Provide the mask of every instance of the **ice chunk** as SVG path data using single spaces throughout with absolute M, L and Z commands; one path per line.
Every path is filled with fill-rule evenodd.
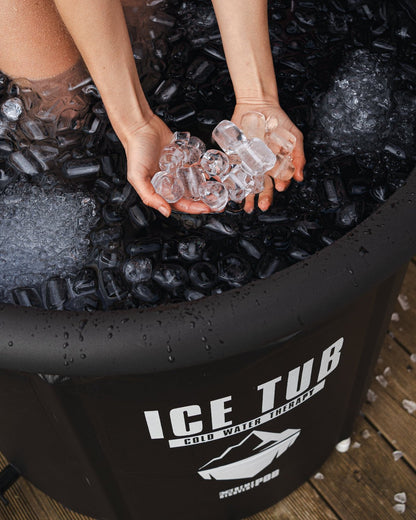
M 202 183 L 206 182 L 206 178 L 202 168 L 198 166 L 189 166 L 177 169 L 178 178 L 182 179 L 185 187 L 185 197 L 190 199 L 199 200 L 200 198 L 199 190 Z
M 183 197 L 185 193 L 185 187 L 183 182 L 181 178 L 172 172 L 159 171 L 152 178 L 151 182 L 156 192 L 169 203 L 175 203 Z
M 388 382 L 384 376 L 382 375 L 378 375 L 377 374 L 376 379 L 381 386 L 385 388 L 388 386 Z
M 416 402 L 415 402 L 411 400 L 406 399 L 402 400 L 402 405 L 403 407 L 409 414 L 413 414 L 416 410 Z
M 249 139 L 254 138 L 258 138 L 264 141 L 265 137 L 266 129 L 266 118 L 262 113 L 254 111 L 250 111 L 242 115 L 241 121 L 241 128 L 245 136 Z
M 348 438 L 341 441 L 336 444 L 336 450 L 341 453 L 344 453 L 348 451 L 351 444 L 351 438 Z
M 152 275 L 152 263 L 150 259 L 145 257 L 134 257 L 129 260 L 124 264 L 123 271 L 124 276 L 127 282 L 133 284 L 146 282 L 150 280 Z
M 191 136 L 188 143 L 189 146 L 198 150 L 199 154 L 199 156 L 201 156 L 205 153 L 206 149 L 206 145 L 205 144 L 202 140 L 195 136 Z
M 402 504 L 405 504 L 407 501 L 407 496 L 405 492 L 395 493 L 394 498 L 395 502 Z
M 407 311 L 411 308 L 410 307 L 409 301 L 407 295 L 401 294 L 398 295 L 397 299 L 403 311 Z
M 296 145 L 296 137 L 291 133 L 285 129 L 281 127 L 277 127 L 267 133 L 266 142 L 270 149 L 277 155 L 290 155 L 293 151 Z
M 405 513 L 406 509 L 406 505 L 404 504 L 398 503 L 394 505 L 393 508 L 395 511 L 401 514 Z
M 253 175 L 260 175 L 265 173 L 273 168 L 276 162 L 276 156 L 261 139 L 253 138 L 238 147 L 237 152 L 241 160 L 241 167 Z
M 201 184 L 199 190 L 200 197 L 203 202 L 210 207 L 213 211 L 218 212 L 222 211 L 225 207 L 228 201 L 228 193 L 226 187 L 222 184 L 218 182 L 214 181 L 208 181 Z
M 243 133 L 235 124 L 228 120 L 223 120 L 215 127 L 212 133 L 212 137 L 216 143 L 220 146 L 224 152 L 228 154 L 233 153 L 237 153 L 238 148 L 243 144 L 247 142 L 247 139 Z
M 8 121 L 16 122 L 20 118 L 22 114 L 24 109 L 22 99 L 15 97 L 14 98 L 10 98 L 5 101 L 1 106 L 1 112 Z
M 214 177 L 216 176 L 222 179 L 226 176 L 229 170 L 229 161 L 228 157 L 225 153 L 218 150 L 211 149 L 205 152 L 202 158 L 200 163 L 202 167 L 209 177 Z
M 362 437 L 366 440 L 371 437 L 371 434 L 369 430 L 368 429 L 364 429 L 361 433 Z
M 394 450 L 392 454 L 394 459 L 396 462 L 402 458 L 403 456 L 403 455 L 402 451 L 398 450 Z

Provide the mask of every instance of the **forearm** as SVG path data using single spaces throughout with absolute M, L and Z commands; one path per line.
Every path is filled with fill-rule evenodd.
M 237 102 L 245 102 L 251 99 L 260 99 L 274 103 L 278 102 L 278 96 L 268 30 L 267 7 L 267 0 L 212 0 L 220 30 L 228 66 L 236 95 Z
M 141 87 L 137 73 L 127 29 L 120 0 L 54 0 L 57 8 L 65 24 L 84 60 L 95 83 L 99 90 L 114 128 L 122 141 L 127 134 L 135 130 L 146 123 L 152 113 Z

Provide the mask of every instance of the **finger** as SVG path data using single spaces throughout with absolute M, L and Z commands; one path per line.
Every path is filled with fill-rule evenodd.
M 151 183 L 149 178 L 142 179 L 138 180 L 134 178 L 128 178 L 130 183 L 139 195 L 141 199 L 144 204 L 153 208 L 160 212 L 166 218 L 170 216 L 171 212 L 171 207 L 160 195 L 156 193 Z
M 282 192 L 286 190 L 290 184 L 290 180 L 284 181 L 280 179 L 275 179 L 275 187 L 278 192 Z
M 202 214 L 211 213 L 210 208 L 204 203 L 191 200 L 183 198 L 171 206 L 176 210 L 184 213 L 193 214 Z
M 266 211 L 270 206 L 273 200 L 273 190 L 274 188 L 272 178 L 266 174 L 265 179 L 265 183 L 263 191 L 259 194 L 259 199 L 258 206 L 262 211 Z
M 306 162 L 304 151 L 303 140 L 303 135 L 300 131 L 297 136 L 297 140 L 295 148 L 293 152 L 293 163 L 295 167 L 295 171 L 294 172 L 293 177 L 295 181 L 300 182 L 304 180 L 303 170 Z
M 247 213 L 252 213 L 254 209 L 255 203 L 255 196 L 251 194 L 247 196 L 245 200 L 244 211 Z

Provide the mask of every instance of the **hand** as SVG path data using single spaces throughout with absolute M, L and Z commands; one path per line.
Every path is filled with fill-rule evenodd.
M 206 213 L 210 213 L 210 208 L 203 203 L 185 199 L 181 199 L 176 203 L 171 205 L 164 200 L 161 196 L 156 193 L 151 183 L 152 176 L 159 170 L 158 163 L 161 152 L 164 146 L 170 143 L 172 137 L 172 133 L 162 120 L 158 118 L 154 113 L 146 122 L 129 131 L 122 139 L 127 158 L 128 168 L 127 176 L 128 180 L 137 192 L 145 204 L 157 210 L 166 217 L 169 217 L 171 213 L 171 207 L 181 212 L 195 214 Z
M 295 135 L 296 139 L 296 146 L 292 153 L 292 157 L 295 168 L 293 175 L 294 180 L 301 182 L 303 179 L 303 170 L 305 163 L 305 158 L 303 146 L 303 135 L 290 119 L 277 102 L 266 103 L 261 101 L 252 100 L 237 103 L 233 115 L 232 120 L 237 126 L 241 127 L 241 119 L 244 113 L 251 111 L 255 111 L 263 113 L 265 117 L 274 116 L 278 119 L 279 125 Z M 265 175 L 265 187 L 262 193 L 259 194 L 258 206 L 262 211 L 266 211 L 271 205 L 273 198 L 273 186 L 278 191 L 284 191 L 290 185 L 290 180 L 284 181 L 279 179 L 275 179 L 270 175 L 273 170 Z M 246 212 L 251 213 L 254 208 L 254 195 L 248 195 L 246 199 L 244 208 Z

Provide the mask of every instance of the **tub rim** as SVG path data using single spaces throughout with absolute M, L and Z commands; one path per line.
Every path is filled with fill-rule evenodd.
M 337 241 L 303 261 L 297 263 L 263 280 L 256 280 L 242 287 L 196 301 L 171 304 L 143 310 L 137 309 L 93 312 L 53 311 L 0 304 L 0 369 L 71 376 L 103 376 L 127 374 L 146 374 L 183 368 L 212 362 L 275 345 L 295 335 L 308 331 L 341 310 L 363 294 L 398 270 L 416 254 L 416 167 L 409 176 L 405 185 L 399 189 L 369 217 Z M 322 277 L 329 282 L 322 291 Z M 293 292 L 293 287 L 304 288 Z M 272 313 L 279 319 L 271 319 Z

